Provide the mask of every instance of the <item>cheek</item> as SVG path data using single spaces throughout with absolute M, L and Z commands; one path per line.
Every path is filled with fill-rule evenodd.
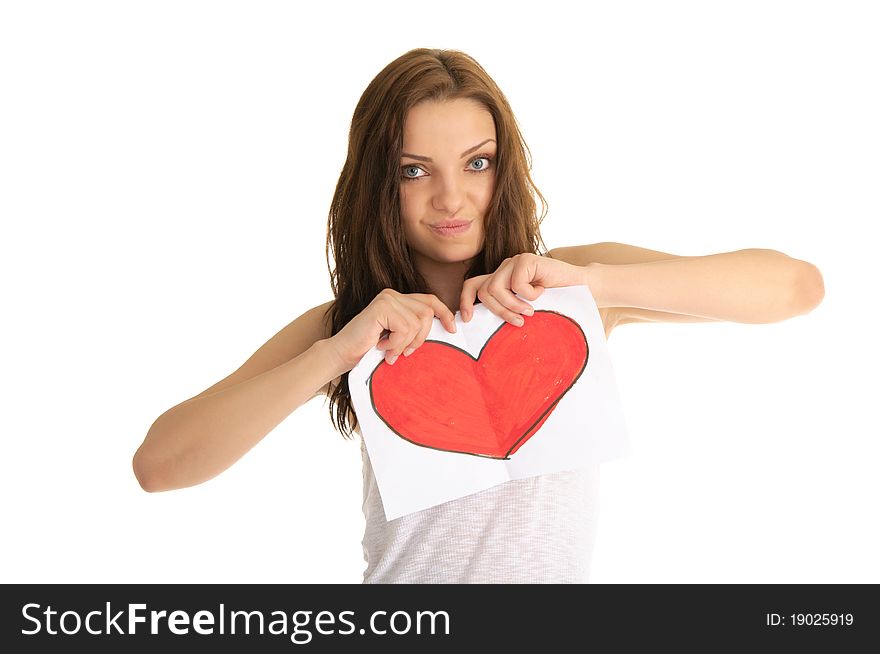
M 401 213 L 409 216 L 413 216 L 418 203 L 419 194 L 415 190 L 406 188 L 405 185 L 402 185 L 399 193 Z
M 484 186 L 480 189 L 479 194 L 479 201 L 483 209 L 487 208 L 490 203 L 493 196 L 494 190 L 494 179 L 492 179 Z
M 400 217 L 402 230 L 407 241 L 412 242 L 414 238 L 418 239 L 419 233 L 419 218 L 418 213 L 401 198 L 400 209 Z
M 418 213 L 412 197 L 408 198 L 401 197 L 400 206 L 400 210 L 401 220 L 405 227 L 406 226 L 418 222 Z

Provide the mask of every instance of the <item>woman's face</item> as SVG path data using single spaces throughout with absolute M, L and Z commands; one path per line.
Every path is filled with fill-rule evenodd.
M 483 247 L 484 231 L 484 217 L 492 197 L 495 181 L 496 130 L 492 115 L 479 103 L 465 98 L 443 102 L 426 101 L 410 109 L 405 123 L 400 172 L 401 215 L 406 237 L 418 264 L 462 262 L 474 258 Z M 470 223 L 464 230 L 437 230 L 436 225 L 450 223 Z

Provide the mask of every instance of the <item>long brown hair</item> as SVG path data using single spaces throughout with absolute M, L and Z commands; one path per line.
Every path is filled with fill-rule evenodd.
M 415 265 L 402 228 L 399 208 L 400 166 L 404 125 L 409 109 L 422 101 L 443 101 L 467 98 L 479 102 L 492 114 L 496 128 L 497 146 L 494 193 L 484 220 L 484 247 L 473 261 L 464 279 L 493 272 L 506 258 L 525 252 L 547 254 L 538 228 L 547 213 L 547 203 L 531 179 L 531 154 L 519 130 L 518 123 L 502 91 L 474 58 L 458 50 L 418 48 L 407 52 L 390 63 L 368 84 L 355 108 L 350 129 L 348 153 L 330 206 L 325 254 L 335 300 L 325 317 L 331 319 L 331 336 L 336 334 L 386 287 L 401 293 L 433 293 Z M 333 426 L 349 439 L 357 424 L 345 372 L 330 398 L 330 415 Z M 533 191 L 542 202 L 542 214 L 537 216 Z M 331 270 L 329 254 L 332 250 L 336 268 Z

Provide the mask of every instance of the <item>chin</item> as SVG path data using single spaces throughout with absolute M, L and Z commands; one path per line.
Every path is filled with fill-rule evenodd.
M 435 256 L 430 257 L 437 261 L 445 263 L 463 263 L 472 259 L 478 253 L 472 252 L 469 248 L 466 252 L 460 249 L 456 252 L 448 251 L 439 253 Z
M 416 248 L 416 250 L 421 256 L 439 263 L 463 263 L 470 260 L 479 254 L 481 250 L 473 245 L 466 244 L 452 244 L 438 247 L 435 243 L 425 247 Z

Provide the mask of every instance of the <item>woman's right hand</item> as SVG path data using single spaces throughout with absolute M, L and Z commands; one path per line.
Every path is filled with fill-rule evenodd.
M 418 293 L 402 294 L 387 287 L 381 291 L 368 306 L 353 318 L 336 334 L 329 339 L 337 354 L 348 370 L 352 369 L 371 348 L 385 350 L 385 361 L 391 365 L 402 352 L 407 356 L 426 340 L 436 316 L 451 334 L 456 332 L 455 317 L 451 310 L 435 295 Z

